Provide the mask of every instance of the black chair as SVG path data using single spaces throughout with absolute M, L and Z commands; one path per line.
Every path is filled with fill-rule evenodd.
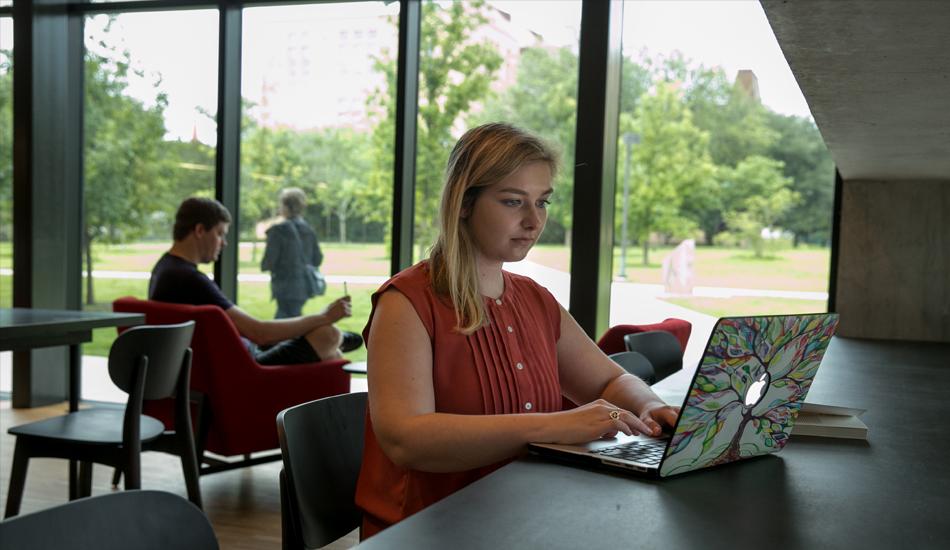
M 640 352 L 648 359 L 654 370 L 657 382 L 683 368 L 683 351 L 677 338 L 669 332 L 663 331 L 646 331 L 648 332 L 632 333 L 624 335 L 626 350 Z
M 70 487 L 70 498 L 91 495 L 92 463 L 108 465 L 125 472 L 125 489 L 139 489 L 141 484 L 141 451 L 144 444 L 156 444 L 163 439 L 168 440 L 167 448 L 180 455 L 189 498 L 196 506 L 201 507 L 198 469 L 188 396 L 191 360 L 190 342 L 194 328 L 194 321 L 174 325 L 135 327 L 124 332 L 114 342 L 109 354 L 109 374 L 114 383 L 129 395 L 125 409 L 111 408 L 93 408 L 10 428 L 8 432 L 16 437 L 5 517 L 17 516 L 21 504 L 29 460 L 33 457 L 65 458 L 80 461 L 79 487 Z M 143 399 L 157 399 L 176 397 L 175 431 L 164 434 L 163 422 L 142 413 Z
M 276 419 L 284 467 L 280 474 L 282 530 L 283 549 L 288 550 L 322 547 L 338 539 L 360 526 L 363 516 L 353 501 L 362 458 L 367 395 L 363 392 L 333 396 L 306 403 L 283 410 Z
M 656 376 L 653 367 L 650 362 L 643 354 L 633 351 L 625 351 L 612 354 L 607 356 L 622 367 L 629 373 L 637 376 L 650 385 L 656 383 Z
M 175 494 L 158 491 L 123 491 L 79 499 L 57 506 L 0 522 L 0 539 L 5 549 L 46 549 L 59 548 L 77 550 L 121 550 L 132 548 L 139 550 L 164 550 L 168 549 L 217 550 L 219 546 L 212 528 L 207 518 L 197 507 Z

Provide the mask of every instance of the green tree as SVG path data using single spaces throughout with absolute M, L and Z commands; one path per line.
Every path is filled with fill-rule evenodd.
M 258 223 L 277 214 L 278 210 L 278 196 L 281 189 L 288 187 L 302 187 L 303 177 L 306 172 L 306 166 L 299 154 L 298 136 L 295 131 L 285 128 L 274 128 L 262 127 L 246 120 L 242 133 L 241 172 L 241 190 L 240 197 L 241 219 L 240 233 L 243 239 L 257 240 L 256 229 Z
M 301 187 L 311 193 L 312 201 L 325 215 L 336 218 L 340 243 L 349 241 L 348 221 L 353 217 L 362 222 L 363 218 L 378 209 L 378 204 L 374 200 L 374 193 L 367 190 L 367 176 L 372 170 L 372 135 L 346 128 L 329 128 L 318 131 L 301 134 L 297 144 L 299 157 L 303 160 L 305 168 Z
M 729 232 L 729 236 L 744 243 L 752 248 L 756 257 L 765 257 L 768 246 L 775 239 L 769 239 L 764 235 L 765 231 L 778 230 L 777 224 L 785 214 L 799 199 L 799 195 L 790 189 L 792 180 L 783 175 L 783 162 L 760 156 L 750 156 L 729 172 L 724 185 L 725 204 L 729 206 L 724 215 Z
M 420 39 L 419 92 L 414 220 L 415 241 L 421 246 L 417 258 L 422 256 L 423 248 L 433 243 L 438 230 L 438 209 L 444 170 L 448 156 L 457 138 L 453 131 L 475 104 L 486 99 L 503 58 L 488 41 L 476 42 L 472 32 L 488 21 L 487 8 L 483 0 L 470 2 L 452 2 L 445 7 L 435 2 L 423 2 L 422 7 L 422 31 Z M 385 89 L 379 91 L 370 98 L 370 108 L 383 117 L 376 130 L 381 154 L 392 158 L 392 147 L 384 142 L 392 139 L 395 108 L 395 58 L 392 52 L 384 52 L 373 66 L 386 77 Z M 389 179 L 383 174 L 378 174 L 370 181 L 380 185 Z M 385 168 L 385 162 L 376 167 Z
M 697 66 L 677 52 L 670 57 L 647 60 L 645 64 L 657 82 L 667 82 L 682 90 L 683 101 L 692 113 L 694 125 L 709 134 L 709 151 L 712 162 L 726 174 L 744 159 L 754 155 L 768 156 L 779 135 L 769 124 L 768 110 L 730 79 L 721 68 L 708 68 L 701 65 Z M 716 235 L 725 229 L 724 214 L 725 204 L 720 192 L 718 179 L 710 179 L 683 192 L 683 215 L 691 219 L 702 229 L 707 244 L 711 244 Z
M 651 234 L 658 233 L 683 236 L 693 229 L 693 224 L 681 214 L 682 198 L 712 179 L 713 168 L 708 151 L 708 134 L 693 124 L 692 115 L 674 86 L 661 82 L 656 85 L 654 92 L 645 94 L 639 101 L 633 117 L 620 116 L 621 141 L 618 145 L 619 150 L 624 151 L 623 134 L 632 134 L 639 137 L 639 143 L 632 146 L 630 193 L 628 224 L 641 246 L 643 265 L 649 265 L 649 246 Z M 624 171 L 618 170 L 618 190 L 623 190 Z M 622 201 L 623 193 L 618 191 L 617 198 Z
M 779 222 L 781 226 L 793 232 L 796 247 L 802 241 L 830 246 L 830 239 L 834 189 L 834 164 L 829 152 L 816 126 L 811 120 L 801 117 L 769 113 L 769 124 L 779 136 L 767 155 L 784 163 L 784 175 L 792 180 L 792 187 L 800 196 L 800 200 L 787 211 Z
M 155 81 L 155 95 L 148 104 L 127 94 L 130 73 L 142 79 L 145 73 L 133 70 L 130 53 L 111 50 L 101 53 L 87 49 L 85 64 L 85 140 L 84 144 L 85 180 L 84 206 L 85 210 L 84 249 L 87 270 L 86 304 L 95 304 L 92 281 L 93 258 L 91 253 L 93 241 L 117 243 L 140 236 L 148 225 L 149 214 L 157 197 L 161 198 L 165 183 L 163 176 L 170 172 L 169 160 L 163 147 L 164 128 L 164 111 L 168 100 Z
M 469 117 L 470 125 L 493 121 L 507 121 L 533 132 L 557 146 L 560 151 L 560 170 L 555 180 L 555 199 L 549 209 L 548 227 L 542 237 L 547 243 L 559 239 L 565 244 L 570 245 L 574 186 L 574 163 L 576 126 L 578 57 L 569 47 L 554 49 L 535 47 L 522 50 L 515 84 L 487 101 L 484 111 Z M 650 85 L 651 77 L 649 71 L 628 57 L 624 57 L 620 98 L 621 112 L 632 115 L 640 98 Z

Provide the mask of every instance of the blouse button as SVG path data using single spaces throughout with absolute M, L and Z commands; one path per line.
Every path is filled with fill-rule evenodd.
M 523 370 L 524 369 L 524 365 L 520 362 L 516 364 L 516 368 L 519 370 Z
M 524 406 L 525 409 L 527 410 L 531 410 L 533 406 L 531 402 L 526 402 Z
M 513 328 L 510 325 L 508 327 L 507 325 L 507 330 L 510 334 L 511 333 L 513 332 Z
M 495 303 L 498 305 L 502 305 L 502 301 L 499 299 L 495 299 Z

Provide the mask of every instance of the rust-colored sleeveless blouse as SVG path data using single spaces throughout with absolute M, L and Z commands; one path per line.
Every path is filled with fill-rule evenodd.
M 395 288 L 408 298 L 429 334 L 432 345 L 435 412 L 458 414 L 502 414 L 561 411 L 561 390 L 558 376 L 556 344 L 560 334 L 560 313 L 558 304 L 550 292 L 529 278 L 503 271 L 505 291 L 498 299 L 484 298 L 490 323 L 467 337 L 457 332 L 455 312 L 451 302 L 437 297 L 430 283 L 428 263 L 423 261 L 401 272 L 382 285 L 372 296 L 373 309 L 363 333 L 366 342 L 379 296 L 390 288 Z M 360 537 L 366 538 L 426 507 L 502 466 L 505 462 L 473 470 L 454 473 L 435 473 L 413 470 L 395 465 L 384 453 L 377 442 L 367 413 L 363 459 L 356 494 L 356 503 L 365 513 Z

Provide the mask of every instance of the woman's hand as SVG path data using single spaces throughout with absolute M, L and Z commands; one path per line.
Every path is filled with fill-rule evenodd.
M 679 415 L 680 409 L 679 407 L 667 405 L 661 402 L 655 402 L 645 407 L 640 413 L 639 418 L 649 429 L 643 433 L 652 436 L 659 436 L 665 431 L 670 432 L 675 425 Z
M 601 438 L 612 438 L 619 432 L 629 435 L 653 434 L 648 424 L 629 411 L 618 407 L 603 399 L 599 399 L 572 410 L 550 413 L 549 417 L 552 423 L 549 431 L 543 442 L 563 444 L 575 444 L 588 442 Z

